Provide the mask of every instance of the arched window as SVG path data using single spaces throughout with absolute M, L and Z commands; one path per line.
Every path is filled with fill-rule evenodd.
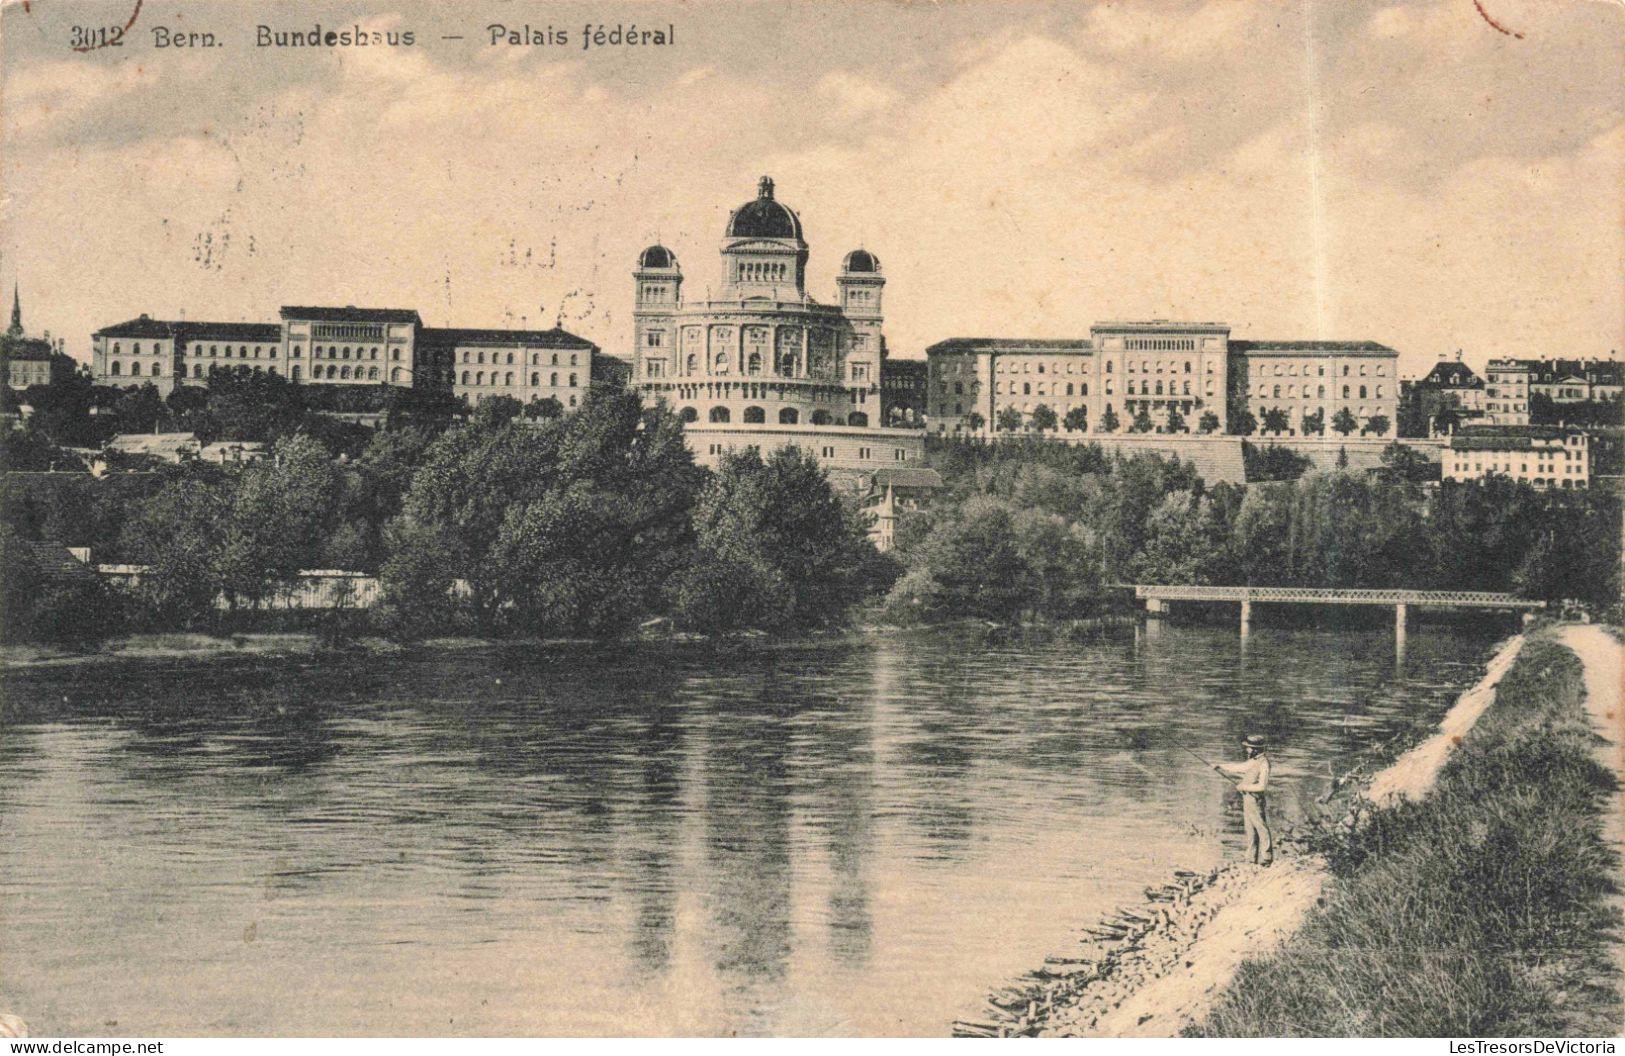
M 391 369 L 390 380 L 392 384 L 397 384 L 401 381 L 402 375 L 402 371 L 399 367 Z
M 558 353 L 554 352 L 551 357 L 550 365 L 559 365 L 559 358 Z
M 379 377 L 378 367 L 370 367 L 367 374 L 368 380 L 376 381 Z
M 760 424 L 765 423 L 765 411 L 760 407 L 756 406 L 746 407 L 743 413 L 742 421 L 747 424 Z
M 131 376 L 140 376 L 142 372 L 141 365 L 139 362 L 132 362 L 130 372 Z
M 812 413 L 811 420 L 811 424 L 816 425 L 827 425 L 831 424 L 832 420 L 830 413 L 824 410 L 817 410 Z
M 863 412 L 853 412 L 848 415 L 847 425 L 855 427 L 867 427 L 869 423 L 867 414 Z
M 1344 385 L 1342 391 L 1342 396 L 1344 399 L 1348 399 L 1350 395 L 1350 388 L 1348 385 Z
M 786 376 L 793 375 L 795 368 L 795 357 L 793 353 L 787 353 L 780 356 L 779 361 L 779 374 Z
M 752 352 L 749 357 L 747 363 L 748 373 L 755 375 L 760 374 L 762 369 L 762 358 L 760 353 Z
M 401 358 L 401 351 L 399 348 L 391 349 L 391 361 L 399 362 Z
M 300 365 L 293 365 L 291 373 L 291 379 L 294 381 L 301 381 L 302 369 Z
M 481 371 L 476 373 L 476 379 L 475 384 L 478 386 L 483 386 L 485 382 L 485 376 L 483 371 Z
M 1155 395 L 1159 396 L 1163 395 L 1163 382 L 1159 380 L 1155 384 Z M 1279 391 L 1277 387 L 1277 395 Z
M 1105 373 L 1113 373 L 1113 362 L 1107 361 L 1105 365 Z
M 1184 372 L 1188 374 L 1192 372 L 1192 366 L 1191 362 L 1187 360 L 1184 364 Z
M 709 421 L 713 423 L 727 423 L 731 421 L 731 415 L 729 409 L 724 406 L 717 406 L 712 408 L 709 414 Z
M 350 379 L 350 368 L 348 365 L 344 365 L 340 371 L 340 379 Z
M 692 374 L 697 372 L 697 355 L 690 353 L 686 359 L 686 372 Z M 555 354 L 554 358 L 555 366 L 557 361 L 557 357 Z
M 1074 396 L 1074 383 L 1067 383 L 1066 388 L 1066 396 Z
M 1362 385 L 1363 386 L 1359 386 L 1359 399 L 1367 399 L 1367 387 Z
M 467 386 L 470 382 L 470 373 L 466 370 L 461 373 L 461 385 Z
M 271 365 L 268 369 L 268 373 L 273 376 L 275 376 L 279 373 L 277 368 L 275 365 Z
M 576 387 L 578 383 L 576 374 L 572 373 L 569 377 L 568 383 L 570 387 Z
M 683 422 L 688 423 L 692 423 L 698 421 L 698 413 L 696 409 L 692 407 L 684 407 L 680 412 L 680 417 Z
M 291 353 L 292 358 L 302 358 L 302 346 L 296 344 L 292 346 Z
M 570 356 L 569 365 L 574 366 L 578 365 L 577 354 L 573 353 Z
M 137 342 L 133 344 L 133 354 L 139 355 L 142 350 L 141 343 Z
M 797 410 L 793 408 L 782 408 L 779 414 L 779 424 L 798 424 L 799 420 L 799 415 Z
M 539 387 L 540 383 L 540 374 L 533 372 L 530 377 L 530 385 L 533 387 Z
M 248 351 L 247 346 L 239 346 L 239 358 L 248 358 Z
M 1281 394 L 1281 387 L 1278 385 L 1273 386 L 1272 396 L 1278 398 Z
M 379 349 L 376 347 L 371 348 L 369 358 L 376 361 L 379 357 Z
M 476 355 L 476 362 L 479 364 L 485 364 L 485 358 L 483 350 L 479 350 Z
M 202 364 L 194 364 L 192 377 L 197 378 L 203 378 Z
M 110 374 L 113 376 L 120 376 L 122 372 L 121 363 L 116 361 L 111 364 Z
M 513 372 L 506 372 L 504 376 L 504 384 L 511 387 L 513 383 Z M 511 361 L 511 354 L 510 356 L 510 363 Z
M 232 349 L 228 344 L 225 348 L 225 350 L 223 358 L 229 359 L 232 358 Z
M 121 352 L 121 342 L 114 342 L 113 346 L 112 351 L 116 354 Z
M 713 368 L 715 373 L 727 373 L 729 364 L 728 355 L 725 351 L 716 353 L 713 362 Z
M 558 379 L 559 375 L 553 372 L 550 376 L 550 386 L 554 387 L 558 387 Z
M 151 365 L 150 374 L 155 377 L 162 375 L 162 362 L 156 362 Z
M 512 352 L 508 352 L 506 360 L 506 365 L 514 365 L 514 355 Z
M 347 360 L 351 358 L 351 348 L 348 346 L 343 346 L 340 359 Z
M 1317 388 L 1317 397 L 1323 399 L 1325 396 L 1325 386 L 1320 384 Z

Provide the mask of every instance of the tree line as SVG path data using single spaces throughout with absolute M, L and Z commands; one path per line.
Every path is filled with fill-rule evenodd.
M 947 494 L 927 508 L 905 515 L 898 527 L 896 554 L 905 569 L 885 602 L 891 618 L 909 622 L 969 616 L 1000 620 L 1077 618 L 1098 611 L 1113 595 L 1106 585 L 1125 582 L 1358 588 L 1397 587 L 1505 591 L 1544 601 L 1579 600 L 1598 613 L 1619 613 L 1621 499 L 1607 490 L 1544 492 L 1504 478 L 1426 485 L 1410 460 L 1397 457 L 1373 472 L 1330 471 L 1245 486 L 1203 483 L 1191 465 L 1152 454 L 1107 456 L 1099 447 L 1017 439 L 992 443 L 948 441 L 935 457 L 946 478 Z
M 610 636 L 657 616 L 702 633 L 803 630 L 840 624 L 856 601 L 888 587 L 896 569 L 867 542 L 865 518 L 834 489 L 816 460 L 796 449 L 728 455 L 713 473 L 695 466 L 676 417 L 621 388 L 593 389 L 579 409 L 555 418 L 526 418 L 518 401 L 499 397 L 480 404 L 468 421 L 434 429 L 410 425 L 378 429 L 353 456 L 303 432 L 280 437 L 267 460 L 242 465 L 184 464 L 156 471 L 138 488 L 55 475 L 45 480 L 78 479 L 77 495 L 122 503 L 117 511 L 87 511 L 82 530 L 31 502 L 5 508 L 4 526 L 18 538 L 49 538 L 67 545 L 103 544 L 97 558 L 147 566 L 125 621 L 136 629 L 213 628 L 261 610 L 305 570 L 329 568 L 377 573 L 382 599 L 363 619 L 374 630 L 402 638 L 459 633 L 538 636 Z

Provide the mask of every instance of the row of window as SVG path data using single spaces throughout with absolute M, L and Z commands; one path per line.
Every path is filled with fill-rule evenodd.
M 480 371 L 472 373 L 466 370 L 461 373 L 461 385 L 466 386 L 502 385 L 510 387 L 514 385 L 514 372 L 506 372 L 500 376 L 497 372 L 491 371 L 488 382 L 486 372 Z M 537 371 L 530 374 L 530 387 L 540 387 L 542 375 Z M 555 372 L 548 375 L 548 386 L 559 387 L 560 374 Z M 578 375 L 572 372 L 568 377 L 567 387 L 578 387 Z
M 762 407 L 750 406 L 743 410 L 741 419 L 744 424 L 766 424 L 766 412 Z M 708 412 L 708 422 L 715 424 L 731 424 L 731 410 L 725 406 L 715 406 Z M 812 425 L 836 425 L 835 417 L 826 410 L 815 410 L 808 419 Z M 791 425 L 800 423 L 800 412 L 794 408 L 782 408 L 778 414 L 778 423 Z M 847 426 L 867 427 L 869 423 L 868 414 L 861 412 L 853 412 L 846 417 Z M 690 406 L 681 408 L 679 415 L 684 423 L 696 423 L 699 419 L 699 413 L 696 408 Z
M 473 353 L 473 362 L 482 365 L 486 363 L 485 352 L 480 350 Z M 578 353 L 570 353 L 568 360 L 568 366 L 578 366 Z M 503 362 L 501 353 L 493 352 L 491 362 L 493 366 Z M 549 366 L 560 366 L 560 354 L 553 352 Z M 515 365 L 515 354 L 512 352 L 506 353 L 505 365 Z M 531 356 L 530 365 L 535 366 L 540 365 L 540 354 L 532 352 Z M 462 363 L 468 365 L 471 361 L 471 351 L 463 350 Z
M 1326 385 L 1316 385 L 1314 396 L 1310 395 L 1310 386 L 1305 384 L 1300 395 L 1297 385 L 1289 384 L 1285 387 L 1284 398 L 1324 399 L 1326 395 Z M 1383 386 L 1379 385 L 1375 386 L 1374 395 L 1368 397 L 1368 387 L 1364 385 L 1357 386 L 1343 385 L 1342 390 L 1342 399 L 1357 398 L 1351 395 L 1351 391 L 1357 387 L 1359 399 L 1375 398 L 1380 399 L 1384 398 Z M 1279 385 L 1268 386 L 1261 385 L 1248 388 L 1245 394 L 1260 397 L 1267 396 L 1283 398 L 1283 386 Z
M 1256 373 L 1261 376 L 1269 374 L 1276 376 L 1298 376 L 1298 364 L 1288 364 L 1284 366 L 1279 363 L 1273 364 L 1259 363 Z M 1385 364 L 1377 364 L 1375 370 L 1376 376 L 1385 377 L 1387 372 Z M 1317 376 L 1325 376 L 1326 368 L 1324 364 L 1316 364 Z M 1360 364 L 1357 376 L 1367 376 L 1367 364 Z M 1351 366 L 1344 363 L 1341 375 L 1347 377 L 1351 375 Z M 1309 364 L 1303 364 L 1303 376 L 1309 376 Z

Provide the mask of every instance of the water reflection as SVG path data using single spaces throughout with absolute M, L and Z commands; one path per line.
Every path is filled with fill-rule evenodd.
M 0 801 L 12 853 L 0 890 L 9 936 L 0 963 L 15 1005 L 46 1033 L 96 1033 L 111 1018 L 129 1033 L 443 1033 L 790 1032 L 937 1033 L 993 980 L 1066 946 L 1071 927 L 1181 866 L 1199 866 L 1239 847 L 1240 820 L 1226 786 L 1186 754 L 1231 758 L 1246 732 L 1271 736 L 1286 809 L 1319 793 L 1334 764 L 1367 744 L 1437 717 L 1491 643 L 1432 630 L 1413 634 L 1396 674 L 1387 631 L 1335 635 L 1255 627 L 1243 654 L 1233 629 L 1168 627 L 1081 643 L 1012 635 L 993 642 L 933 632 L 711 654 L 680 649 L 432 652 L 331 663 L 275 660 L 100 665 L 9 674 L 0 755 Z

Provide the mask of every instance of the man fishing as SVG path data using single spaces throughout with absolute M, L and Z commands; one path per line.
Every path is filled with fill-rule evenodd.
M 1244 826 L 1248 850 L 1254 863 L 1263 866 L 1269 866 L 1273 859 L 1273 842 L 1267 816 L 1267 794 L 1271 768 L 1264 737 L 1250 734 L 1242 741 L 1247 758 L 1244 762 L 1212 764 L 1215 771 L 1236 779 L 1236 790 L 1241 794 Z

